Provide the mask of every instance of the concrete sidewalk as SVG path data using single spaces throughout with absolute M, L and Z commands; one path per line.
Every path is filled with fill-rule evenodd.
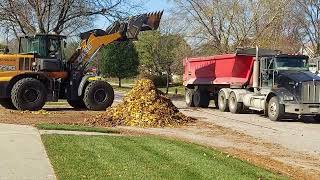
M 50 163 L 43 145 L 38 131 L 35 127 L 20 125 L 4 124 L 0 124 L 0 180 L 52 180 L 56 179 L 53 169 Z

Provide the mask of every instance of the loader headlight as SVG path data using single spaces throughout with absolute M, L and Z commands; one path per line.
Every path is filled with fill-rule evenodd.
M 294 99 L 294 97 L 289 95 L 284 95 L 284 100 L 287 101 L 293 101 Z

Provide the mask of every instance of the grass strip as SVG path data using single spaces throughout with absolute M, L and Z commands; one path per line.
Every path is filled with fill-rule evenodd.
M 42 124 L 37 124 L 36 127 L 41 130 L 56 130 L 73 131 L 78 131 L 91 132 L 108 133 L 112 133 L 119 134 L 120 132 L 119 130 L 108 128 L 88 127 L 90 126 L 71 125 L 61 124 L 52 124 L 40 123 Z

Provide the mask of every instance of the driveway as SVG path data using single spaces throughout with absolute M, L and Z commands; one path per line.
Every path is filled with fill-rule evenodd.
M 4 124 L 0 124 L 0 180 L 52 180 L 56 179 L 54 173 L 53 169 L 46 154 L 44 147 L 42 144 L 40 136 L 38 130 L 33 127 L 29 126 L 22 125 Z

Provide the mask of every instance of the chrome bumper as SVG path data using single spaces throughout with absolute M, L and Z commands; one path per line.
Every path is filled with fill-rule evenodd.
M 312 115 L 313 114 L 320 114 L 320 104 L 285 104 L 285 111 L 286 113 L 301 114 L 301 115 L 304 114 Z

